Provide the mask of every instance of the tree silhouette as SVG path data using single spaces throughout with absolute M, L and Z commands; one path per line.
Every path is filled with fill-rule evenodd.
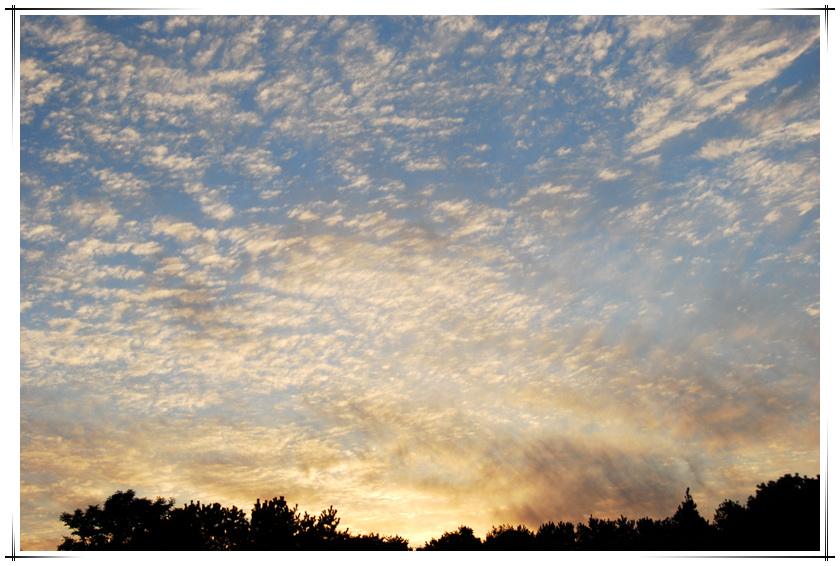
M 261 503 L 257 500 L 251 512 L 249 550 L 295 550 L 295 537 L 298 531 L 297 510 L 297 505 L 290 509 L 283 496 Z
M 485 537 L 484 545 L 484 549 L 489 550 L 511 550 L 515 551 L 526 550 L 532 550 L 535 546 L 535 535 L 527 527 L 520 525 L 515 528 L 510 525 L 493 526 Z
M 175 501 L 158 498 L 154 501 L 144 498 L 136 498 L 133 490 L 129 489 L 124 492 L 119 490 L 106 499 L 102 508 L 97 505 L 89 506 L 85 513 L 78 509 L 72 514 L 65 512 L 60 515 L 60 519 L 71 529 L 72 535 L 79 538 L 64 537 L 64 541 L 59 545 L 58 550 L 143 550 L 154 548 L 160 540 L 168 513 Z
M 690 488 L 686 488 L 684 501 L 678 507 L 673 517 L 674 542 L 680 549 L 691 550 L 702 550 L 708 546 L 711 532 L 711 527 L 707 520 L 700 515 L 696 505 L 690 493 Z
M 759 544 L 759 538 L 763 547 L 772 550 L 812 550 L 819 549 L 820 522 L 819 517 L 820 508 L 819 475 L 815 478 L 801 477 L 797 474 L 793 476 L 787 474 L 776 481 L 759 484 L 755 495 L 748 498 L 746 507 L 749 516 L 750 530 L 750 542 L 754 545 Z
M 481 549 L 481 540 L 475 536 L 472 528 L 461 525 L 457 531 L 446 532 L 438 539 L 432 539 L 426 543 L 422 550 L 468 551 Z
M 688 487 L 673 516 L 658 521 L 647 517 L 633 521 L 622 515 L 617 519 L 602 519 L 591 516 L 585 524 L 545 522 L 534 532 L 524 525 L 494 525 L 482 541 L 465 525 L 429 541 L 418 550 L 670 550 L 819 550 L 820 534 L 820 504 L 819 479 L 789 475 L 758 485 L 755 495 L 749 497 L 745 506 L 727 499 L 716 508 L 713 526 L 701 516 Z M 408 550 L 408 541 L 399 535 L 382 536 L 378 533 L 355 535 L 339 528 L 340 520 L 337 510 L 331 506 L 316 516 L 289 506 L 283 496 L 262 502 L 257 498 L 249 520 L 241 509 L 191 502 L 180 508 L 174 508 L 174 500 L 137 498 L 134 490 L 116 491 L 103 504 L 60 514 L 60 518 L 71 531 L 71 536 L 64 536 L 58 550 Z
M 312 549 L 329 550 L 339 550 L 345 547 L 345 543 L 350 537 L 347 531 L 338 531 L 340 521 L 334 508 L 330 506 L 328 510 L 323 510 L 317 518 L 306 513 L 297 519 L 299 530 L 297 535 L 296 548 L 304 550 Z
M 636 535 L 635 550 L 670 550 L 672 546 L 671 541 L 673 537 L 674 526 L 673 519 L 669 517 L 663 520 L 656 520 L 646 517 L 636 520 Z
M 350 536 L 341 543 L 340 550 L 357 551 L 355 550 L 366 551 L 384 550 L 389 551 L 403 551 L 408 550 L 408 540 L 397 535 L 383 537 L 376 533 L 371 533 L 366 535 Z
M 622 515 L 618 520 L 606 520 L 590 517 L 587 525 L 579 524 L 576 537 L 579 550 L 633 550 L 637 537 L 635 521 L 629 520 Z
M 716 509 L 714 517 L 714 526 L 718 534 L 718 547 L 725 550 L 745 550 L 749 548 L 749 519 L 747 509 L 738 502 L 726 499 Z
M 565 523 L 561 522 L 557 524 L 553 522 L 548 522 L 540 525 L 535 536 L 535 547 L 537 550 L 556 551 L 564 551 L 575 550 L 576 546 L 574 524 L 569 522 Z
M 169 550 L 240 550 L 246 548 L 249 534 L 249 523 L 243 511 L 234 506 L 230 509 L 223 507 L 218 503 L 207 505 L 190 502 L 189 506 L 185 504 L 183 508 L 175 508 L 170 511 L 168 528 L 163 545 Z

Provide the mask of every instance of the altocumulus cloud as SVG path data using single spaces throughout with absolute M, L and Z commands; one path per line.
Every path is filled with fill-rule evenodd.
M 756 484 L 789 472 L 819 474 L 819 20 L 816 16 L 626 17 L 23 16 L 21 20 L 20 361 L 22 549 L 53 549 L 62 539 L 58 513 L 102 500 L 118 488 L 249 508 L 255 499 L 282 495 L 312 512 L 334 505 L 350 530 L 402 534 L 415 546 L 465 523 L 481 535 L 493 524 L 584 520 L 589 516 L 663 517 L 672 514 L 688 485 L 707 518 L 724 498 L 745 499 Z

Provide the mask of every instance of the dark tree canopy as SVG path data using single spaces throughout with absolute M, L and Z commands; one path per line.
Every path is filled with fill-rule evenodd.
M 712 530 L 709 522 L 700 515 L 689 489 L 687 487 L 684 500 L 678 507 L 673 517 L 674 546 L 690 550 L 706 550 L 711 543 L 710 538 Z
M 87 510 L 76 509 L 72 515 L 66 512 L 61 514 L 60 519 L 71 529 L 73 537 L 65 537 L 58 550 L 141 550 L 158 541 L 165 530 L 165 523 L 174 501 L 160 498 L 154 501 L 136 498 L 134 491 L 129 489 L 124 492 L 118 491 L 106 499 L 101 509 L 98 505 L 89 506 Z
M 551 521 L 546 523 L 541 524 L 535 535 L 535 547 L 537 550 L 554 551 L 566 551 L 575 550 L 575 532 L 574 525 L 569 522 L 565 523 L 561 522 L 557 524 Z
M 78 509 L 72 514 L 64 512 L 59 518 L 71 529 L 72 536 L 66 537 L 57 550 L 189 550 L 194 551 L 217 550 L 408 550 L 408 541 L 398 535 L 383 536 L 373 533 L 355 536 L 338 529 L 340 520 L 333 506 L 316 516 L 297 512 L 297 505 L 290 508 L 283 497 L 255 503 L 250 520 L 235 506 L 227 508 L 218 503 L 207 505 L 191 502 L 182 508 L 173 508 L 174 500 L 136 498 L 134 490 L 117 491 L 108 498 L 102 508 L 94 504 L 85 511 Z
M 431 539 L 423 548 L 423 550 L 465 551 L 481 549 L 481 540 L 474 535 L 472 528 L 461 525 L 457 531 L 446 532 L 438 539 Z
M 187 506 L 171 509 L 166 532 L 160 543 L 164 550 L 191 550 L 195 551 L 216 550 L 238 550 L 243 549 L 249 533 L 249 523 L 243 511 L 234 506 L 230 509 L 223 507 L 218 503 L 207 505 L 191 502 Z
M 515 528 L 510 525 L 501 525 L 503 526 L 493 527 L 491 531 L 487 533 L 484 543 L 486 550 L 509 550 L 516 551 L 533 549 L 535 542 L 535 535 L 527 527 L 520 525 Z
M 715 515 L 715 526 L 724 536 L 726 548 L 736 550 L 806 550 L 819 548 L 820 522 L 820 502 L 819 475 L 815 478 L 787 474 L 777 480 L 759 484 L 755 495 L 749 497 L 745 507 L 726 499 L 717 509 Z
M 522 550 L 570 551 L 575 550 L 669 551 L 726 550 L 820 550 L 820 479 L 787 474 L 775 481 L 760 484 L 744 505 L 726 498 L 716 509 L 712 525 L 701 516 L 688 487 L 673 516 L 655 520 L 648 517 L 632 520 L 622 516 L 617 519 L 603 519 L 590 516 L 586 523 L 544 522 L 535 532 L 523 525 L 514 526 L 507 524 L 492 527 L 483 540 L 476 536 L 472 528 L 464 525 L 430 540 L 417 550 L 431 551 Z M 207 505 L 191 502 L 180 508 L 174 507 L 174 500 L 137 498 L 134 490 L 114 492 L 103 504 L 60 514 L 60 518 L 72 532 L 59 546 L 59 550 L 315 550 L 409 550 L 409 541 L 399 535 L 355 534 L 339 529 L 340 519 L 332 506 L 315 516 L 289 506 L 283 496 L 267 501 L 256 501 L 249 518 L 237 507 L 226 508 L 218 503 Z

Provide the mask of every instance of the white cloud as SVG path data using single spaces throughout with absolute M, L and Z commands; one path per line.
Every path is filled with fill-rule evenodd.
M 614 171 L 610 169 L 603 169 L 598 173 L 598 177 L 603 180 L 615 180 L 626 176 L 630 174 L 630 171 L 626 170 L 622 170 Z
M 21 238 L 29 240 L 42 240 L 61 239 L 61 232 L 54 226 L 47 224 L 37 224 L 23 223 L 21 226 Z
M 190 26 L 190 16 L 173 16 L 165 20 L 164 28 L 167 32 L 171 32 L 175 30 L 181 28 Z
M 733 138 L 726 140 L 712 140 L 704 145 L 698 153 L 699 157 L 711 160 L 728 157 L 758 149 L 766 149 L 773 146 L 790 146 L 818 139 L 820 132 L 819 124 L 817 120 L 805 122 L 795 122 L 758 132 L 756 136 L 751 138 Z
M 785 33 L 780 36 L 760 22 L 749 19 L 733 19 L 724 24 L 714 33 L 698 35 L 693 47 L 706 58 L 705 64 L 698 69 L 670 68 L 660 62 L 643 67 L 650 81 L 662 88 L 663 95 L 640 108 L 636 115 L 636 129 L 626 137 L 632 154 L 639 154 L 654 150 L 670 139 L 695 128 L 711 118 L 728 114 L 745 103 L 749 91 L 774 79 L 798 57 L 813 45 L 818 34 L 792 36 Z M 761 54 L 765 56 L 759 64 L 751 64 Z M 749 37 L 747 45 L 743 44 L 743 36 Z
M 173 173 L 194 173 L 202 167 L 202 160 L 188 155 L 176 155 L 170 154 L 166 145 L 158 145 L 151 148 L 147 151 L 145 159 L 149 164 Z
M 308 210 L 295 209 L 289 212 L 289 217 L 298 219 L 305 222 L 310 222 L 319 219 L 319 216 L 315 214 Z
M 106 231 L 111 231 L 119 226 L 122 215 L 118 213 L 109 203 L 101 202 L 97 203 L 93 202 L 80 202 L 75 203 L 65 210 L 65 214 L 78 222 L 81 227 L 95 232 Z
M 150 185 L 148 181 L 129 172 L 118 172 L 111 169 L 105 169 L 103 170 L 94 170 L 94 175 L 96 175 L 102 183 L 102 187 L 113 197 L 136 197 L 141 195 L 149 189 Z
M 45 155 L 45 160 L 56 163 L 63 164 L 68 164 L 77 161 L 88 161 L 88 156 L 78 151 L 71 149 L 69 145 L 64 147 L 54 152 L 50 152 Z
M 195 199 L 199 204 L 203 213 L 209 217 L 219 221 L 227 221 L 235 216 L 236 210 L 222 198 L 220 189 L 212 189 L 207 187 L 201 183 L 191 183 L 184 187 L 184 191 Z
M 562 197 L 561 200 L 569 200 L 573 201 L 587 198 L 587 193 L 583 191 L 576 191 L 572 185 L 555 185 L 551 183 L 545 183 L 537 187 L 529 189 L 524 196 L 514 203 L 515 206 L 520 206 L 535 201 L 545 201 L 545 198 Z
M 642 42 L 651 40 L 656 41 L 671 37 L 678 37 L 687 30 L 690 25 L 690 19 L 686 18 L 677 18 L 670 16 L 636 16 L 621 19 L 627 25 L 628 29 L 627 43 L 630 45 L 635 45 Z
M 163 219 L 157 220 L 153 223 L 151 232 L 153 235 L 158 234 L 165 234 L 174 237 L 183 242 L 186 242 L 198 238 L 201 234 L 201 230 L 193 224 L 189 222 L 179 222 Z
M 61 76 L 52 75 L 46 70 L 41 68 L 37 60 L 33 59 L 22 59 L 20 63 L 21 103 L 21 124 L 30 124 L 35 115 L 35 107 L 43 105 L 52 93 L 59 90 L 64 80 Z
M 157 254 L 161 252 L 163 248 L 159 243 L 155 242 L 145 242 L 131 245 L 129 249 L 132 254 L 137 255 L 146 255 Z

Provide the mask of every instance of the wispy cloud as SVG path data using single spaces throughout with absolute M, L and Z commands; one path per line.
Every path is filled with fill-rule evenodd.
M 683 48 L 692 49 L 699 57 L 700 66 L 696 71 L 674 65 L 665 57 L 665 43 L 660 43 L 653 55 L 658 61 L 648 58 L 638 63 L 646 78 L 667 94 L 642 106 L 635 119 L 636 129 L 628 135 L 631 153 L 639 154 L 654 150 L 667 140 L 694 129 L 704 122 L 726 115 L 745 103 L 748 95 L 753 89 L 774 79 L 807 49 L 813 48 L 817 35 L 790 36 L 783 32 L 771 41 L 767 41 L 767 34 L 775 22 L 771 20 L 748 20 L 731 17 L 721 21 L 719 26 L 710 29 L 703 18 L 691 20 L 689 24 L 696 32 L 691 34 L 672 35 L 673 38 L 692 37 Z M 650 42 L 657 36 L 642 34 L 643 39 Z M 634 26 L 631 37 L 640 38 Z

